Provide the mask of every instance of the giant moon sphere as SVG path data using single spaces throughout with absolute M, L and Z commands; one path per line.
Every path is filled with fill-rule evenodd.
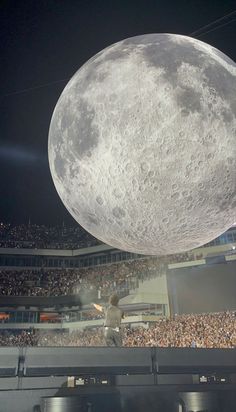
M 67 85 L 59 99 L 52 117 L 49 135 L 49 163 L 55 186 L 65 206 L 78 223 L 94 236 L 113 247 L 140 254 L 161 255 L 182 252 L 202 245 L 223 233 L 235 222 L 236 212 L 236 66 L 234 62 L 215 48 L 198 40 L 184 36 L 168 34 L 148 34 L 127 39 L 110 46 L 96 55 L 80 68 Z

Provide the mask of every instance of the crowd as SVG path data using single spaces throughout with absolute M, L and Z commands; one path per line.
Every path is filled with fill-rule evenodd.
M 102 319 L 104 318 L 104 314 L 99 312 L 98 311 L 94 309 L 95 310 L 90 310 L 82 312 L 81 320 L 84 321 L 97 320 Z
M 96 291 L 96 298 L 101 299 L 108 296 L 115 291 L 120 295 L 122 292 L 131 290 L 137 288 L 140 282 L 162 274 L 165 269 L 165 264 L 160 262 L 155 258 L 150 257 L 142 259 L 115 263 L 107 265 L 83 268 L 75 269 L 57 269 L 49 270 L 42 268 L 39 270 L 0 270 L 0 295 L 9 296 L 46 296 L 77 295 L 82 294 L 89 290 Z
M 92 291 L 96 291 L 98 299 L 106 297 L 115 291 L 120 295 L 124 291 L 132 290 L 138 287 L 139 283 L 161 275 L 166 272 L 167 263 L 179 261 L 176 255 L 161 258 L 155 257 L 145 257 L 142 259 L 130 260 L 91 267 L 72 269 L 49 269 L 43 268 L 31 270 L 27 269 L 15 270 L 0 270 L 0 295 L 9 296 L 56 296 L 81 294 L 88 290 Z M 186 253 L 180 255 L 180 259 L 185 260 L 193 260 L 194 256 L 190 254 Z M 199 260 L 202 255 L 196 256 Z
M 11 225 L 12 224 L 2 222 L 0 225 L 0 248 L 21 248 L 44 249 L 62 249 L 67 250 L 93 246 L 101 244 L 102 242 L 95 238 L 79 225 L 71 227 L 66 226 L 63 224 L 60 226 L 48 227 L 44 225 L 31 224 Z M 173 255 L 170 257 L 173 261 L 194 260 L 194 255 L 190 253 L 182 253 L 184 254 Z M 201 256 L 196 258 L 201 258 Z
M 0 346 L 15 346 L 19 347 L 24 346 L 37 346 L 37 343 L 38 339 L 36 335 L 33 330 L 25 330 L 21 331 L 13 330 L 1 330 L 0 333 Z
M 84 247 L 94 246 L 102 243 L 91 235 L 80 226 L 68 227 L 63 224 L 62 226 L 48 227 L 44 225 L 30 224 L 13 225 L 6 223 L 0 223 L 0 247 L 9 248 L 28 248 L 43 249 L 47 248 L 52 249 L 74 249 Z
M 230 312 L 219 313 L 182 315 L 176 316 L 172 319 L 164 318 L 149 328 L 145 329 L 141 327 L 137 329 L 130 329 L 126 332 L 124 340 L 125 346 L 147 346 L 170 347 L 187 347 L 210 348 L 231 348 L 236 346 L 236 313 L 228 311 Z
M 236 312 L 228 312 L 204 314 L 177 315 L 173 319 L 163 318 L 148 327 L 123 327 L 123 345 L 126 347 L 150 347 L 154 346 L 161 347 L 185 347 L 208 348 L 232 348 L 236 346 Z M 11 331 L 4 331 L 0 333 L 0 346 L 104 346 L 103 331 L 103 327 L 87 328 L 88 329 L 74 331 L 70 334 L 62 331 L 38 331 L 34 330 L 15 333 Z

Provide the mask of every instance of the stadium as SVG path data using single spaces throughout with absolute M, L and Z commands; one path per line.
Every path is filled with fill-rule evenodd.
M 106 408 L 99 396 L 111 398 L 115 408 L 119 408 L 118 389 L 122 391 L 128 385 L 134 385 L 134 392 L 128 393 L 132 397 L 139 385 L 144 386 L 142 394 L 145 399 L 145 390 L 151 390 L 157 378 L 159 392 L 153 392 L 149 400 L 151 409 L 153 403 L 159 402 L 161 408 L 170 408 L 164 389 L 171 388 L 172 403 L 177 402 L 176 391 L 201 392 L 201 400 L 186 398 L 185 403 L 215 404 L 220 400 L 222 406 L 235 402 L 235 398 L 230 390 L 235 384 L 235 368 L 236 319 L 235 315 L 236 231 L 235 227 L 205 246 L 183 254 L 160 257 L 137 255 L 114 249 L 97 241 L 77 227 L 49 227 L 31 224 L 17 226 L 1 223 L 0 249 L 1 307 L 0 317 L 1 395 L 5 405 L 4 411 L 13 410 L 16 395 L 18 403 L 31 402 L 31 410 L 38 410 L 40 404 L 45 401 L 44 410 L 76 410 L 74 404 L 61 406 L 70 395 L 75 403 L 76 395 L 82 394 L 83 402 L 94 404 L 97 392 L 96 408 Z M 119 305 L 126 314 L 122 322 L 123 348 L 105 348 L 103 333 L 104 316 L 94 309 L 92 302 L 105 304 L 114 291 L 120 296 Z M 155 358 L 156 365 L 152 365 L 149 350 L 157 347 Z M 103 352 L 108 350 L 114 351 L 110 359 Z M 204 396 L 206 389 L 211 390 L 210 400 Z M 220 389 L 228 390 L 224 401 Z M 125 351 L 120 355 L 115 351 L 128 349 L 128 356 Z M 213 356 L 211 360 L 209 349 L 214 349 Z M 134 399 L 127 399 L 127 404 L 134 403 Z M 230 410 L 221 408 L 205 410 Z M 92 354 L 88 353 L 88 347 L 92 348 Z
M 13 0 L 1 3 L 0 184 L 0 412 L 236 412 L 236 106 L 235 1 L 185 0 L 172 1 L 154 0 L 49 0 L 17 2 Z

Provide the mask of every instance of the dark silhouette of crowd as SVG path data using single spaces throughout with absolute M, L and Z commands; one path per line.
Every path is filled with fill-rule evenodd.
M 13 225 L 5 223 L 0 223 L 0 247 L 5 248 L 19 248 L 48 249 L 73 249 L 94 246 L 102 243 L 95 238 L 80 226 L 68 227 L 63 224 L 60 226 L 48 227 L 44 225 L 30 224 Z
M 220 313 L 177 315 L 173 319 L 163 318 L 157 322 L 152 323 L 146 327 L 142 326 L 136 327 L 134 323 L 132 327 L 123 326 L 123 345 L 127 347 L 150 347 L 154 346 L 161 347 L 181 347 L 204 348 L 234 348 L 236 345 L 236 313 L 231 311 Z M 82 329 L 70 333 L 59 331 L 26 330 L 20 331 L 5 330 L 0 332 L 0 346 L 104 346 L 103 331 L 102 327 Z
M 37 346 L 37 335 L 33 329 L 28 329 L 30 330 L 22 330 L 24 331 L 18 330 L 0 330 L 0 346 L 15 346 L 19 347 L 26 346 Z
M 94 237 L 79 225 L 71 227 L 66 226 L 63 224 L 60 226 L 48 227 L 44 225 L 30 224 L 13 225 L 8 223 L 0 223 L 0 248 L 14 248 L 47 249 L 62 249 L 67 250 L 90 247 L 102 244 L 102 242 Z M 193 260 L 195 255 L 188 253 L 182 253 L 184 254 L 172 255 L 174 263 L 175 262 L 186 260 Z
M 38 268 L 33 270 L 26 269 L 12 270 L 0 270 L 0 295 L 9 296 L 52 296 L 73 295 L 81 293 L 86 289 L 91 291 L 96 290 L 98 294 L 99 299 L 110 294 L 116 290 L 118 294 L 121 292 L 137 288 L 140 282 L 161 275 L 165 269 L 168 263 L 172 263 L 197 259 L 201 259 L 202 255 L 195 256 L 187 252 L 177 255 L 172 255 L 164 257 L 145 257 L 134 260 L 128 260 L 115 263 L 100 265 L 93 267 L 67 269 L 63 268 L 55 269 Z
M 161 275 L 166 264 L 160 262 L 155 258 L 145 258 L 136 260 L 122 262 L 99 266 L 76 269 L 57 269 L 49 270 L 41 268 L 41 270 L 0 270 L 0 295 L 9 296 L 48 296 L 77 295 L 89 290 L 92 291 L 96 290 L 98 299 L 102 299 L 115 291 L 119 294 L 123 291 L 126 291 L 137 288 L 140 282 Z

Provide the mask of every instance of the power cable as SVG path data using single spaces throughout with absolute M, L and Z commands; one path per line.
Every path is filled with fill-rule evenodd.
M 232 23 L 232 22 L 236 21 L 236 18 L 235 18 L 231 20 L 230 21 L 223 24 L 217 26 L 211 29 L 206 31 L 206 32 L 201 33 L 197 35 L 194 36 L 196 37 L 200 37 L 214 31 L 219 29 L 220 28 Z M 192 37 L 192 34 L 191 35 Z
M 196 35 L 204 29 L 208 28 L 219 22 L 224 20 L 235 14 L 236 14 L 236 10 L 233 11 L 209 23 L 208 24 L 201 27 L 190 34 L 192 36 Z M 225 23 L 225 25 L 230 23 L 232 21 Z M 216 27 L 220 27 L 222 26 L 218 26 Z M 233 22 L 235 20 L 234 18 Z
M 64 78 L 66 79 L 62 79 L 46 83 L 36 86 L 35 86 L 28 88 L 23 89 L 13 92 L 12 92 L 2 95 L 2 97 L 6 97 L 23 93 L 27 93 L 26 92 L 42 88 L 55 84 L 64 82 L 69 80 L 69 78 Z
M 188 35 L 198 37 L 203 36 L 209 33 L 219 29 L 235 21 L 236 21 L 236 18 L 232 19 L 209 30 L 201 32 L 205 29 L 209 28 L 222 21 L 236 14 L 236 10 L 233 11 L 213 21 L 208 24 L 201 27 Z M 46 83 L 40 85 L 27 88 L 12 92 L 1 95 L 1 97 L 6 97 L 25 93 L 31 91 L 50 86 L 54 84 L 62 83 L 67 81 L 70 79 L 68 78 L 64 78 L 66 79 L 61 79 L 54 81 Z

